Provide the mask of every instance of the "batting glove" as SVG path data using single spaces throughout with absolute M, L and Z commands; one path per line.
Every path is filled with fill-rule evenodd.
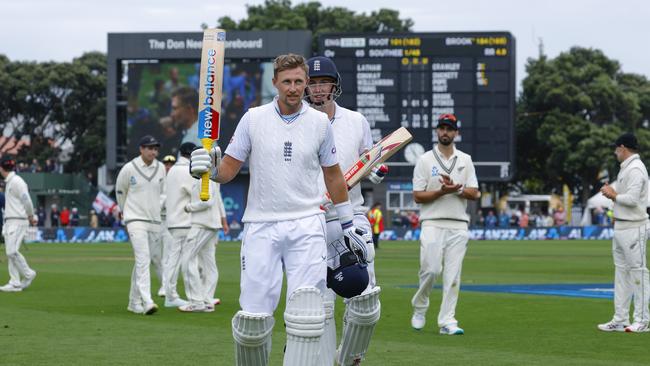
M 385 177 L 388 172 L 388 167 L 384 164 L 378 164 L 373 167 L 368 177 L 368 178 L 372 183 L 377 184 L 381 183 Z
M 195 179 L 200 179 L 203 173 L 210 172 L 210 179 L 215 181 L 218 174 L 219 166 L 221 162 L 221 151 L 219 147 L 215 146 L 208 153 L 208 150 L 201 148 L 194 150 L 191 155 L 190 164 L 190 173 Z
M 344 237 L 344 241 L 349 250 L 355 254 L 356 254 L 360 262 L 365 264 L 371 262 L 375 258 L 370 258 L 370 254 L 368 250 L 367 251 L 368 246 L 373 246 L 372 239 L 371 235 L 361 228 L 355 227 L 353 225 L 347 229 L 344 229 L 343 233 Z

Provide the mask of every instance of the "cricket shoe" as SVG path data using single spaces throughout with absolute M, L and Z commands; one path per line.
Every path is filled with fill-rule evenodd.
M 422 314 L 414 313 L 411 319 L 411 324 L 413 328 L 417 330 L 421 330 L 425 325 L 426 321 L 425 316 Z
M 621 323 L 618 323 L 612 320 L 612 321 L 606 323 L 600 324 L 597 326 L 599 330 L 607 332 L 622 332 L 626 331 L 626 325 Z
M 214 312 L 215 310 L 215 306 L 211 304 L 205 304 L 205 308 L 204 312 Z
M 221 302 L 220 298 L 216 298 L 212 299 L 213 306 L 214 305 L 220 305 L 221 303 Z
M 178 297 L 172 300 L 171 300 L 168 298 L 165 299 L 165 301 L 164 306 L 167 308 L 171 308 L 183 306 L 188 304 L 189 302 Z
M 145 315 L 151 315 L 157 312 L 158 310 L 158 306 L 154 303 L 152 303 L 148 305 L 145 305 L 144 314 Z
M 34 270 L 31 275 L 27 275 L 21 282 L 21 286 L 23 290 L 24 289 L 30 286 L 32 282 L 35 278 L 37 273 Z
M 130 304 L 127 306 L 127 310 L 133 313 L 138 314 L 144 314 L 145 310 L 143 306 L 142 305 Z
M 450 326 L 445 326 L 440 328 L 440 334 L 445 335 L 462 335 L 464 334 L 464 330 L 456 325 L 448 325 Z
M 9 284 L 9 283 L 5 285 L 0 287 L 0 292 L 20 292 L 22 291 L 22 287 L 20 286 L 14 286 L 13 284 Z
M 166 292 L 164 288 L 162 286 L 158 291 L 157 295 L 160 297 L 164 297 L 166 296 Z
M 178 307 L 178 310 L 182 312 L 201 312 L 199 313 L 206 312 L 212 312 L 203 304 L 191 304 L 191 303 L 186 305 Z M 214 311 L 214 308 L 212 308 L 212 311 Z
M 630 333 L 636 333 L 649 332 L 650 330 L 647 323 L 643 323 L 635 322 L 632 324 L 624 328 L 624 331 Z

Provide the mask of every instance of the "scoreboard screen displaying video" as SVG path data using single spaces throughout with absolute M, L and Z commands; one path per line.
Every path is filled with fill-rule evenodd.
M 461 122 L 460 134 L 456 142 L 459 149 L 473 156 L 479 181 L 506 181 L 512 179 L 514 163 L 515 73 L 515 40 L 508 32 L 463 32 L 454 33 L 366 34 L 326 34 L 319 37 L 319 53 L 334 60 L 341 75 L 343 94 L 338 100 L 339 105 L 361 112 L 369 121 L 375 141 L 401 126 L 406 127 L 414 136 L 413 141 L 389 161 L 402 175 L 415 164 L 418 156 L 430 149 L 437 139 L 435 128 L 439 115 L 453 112 Z

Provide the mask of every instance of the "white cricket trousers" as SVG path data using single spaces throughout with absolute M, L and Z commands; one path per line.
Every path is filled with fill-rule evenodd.
M 312 286 L 320 290 L 322 295 L 326 289 L 326 257 L 325 222 L 323 213 L 298 219 L 272 222 L 252 222 L 245 225 L 240 256 L 241 274 L 241 290 L 239 302 L 243 311 L 253 313 L 265 313 L 272 314 L 277 307 L 280 297 L 283 279 L 283 268 L 287 278 L 287 299 L 298 287 Z
M 201 306 L 206 305 L 213 305 L 214 294 L 218 280 L 218 269 L 216 265 L 215 252 L 215 247 L 218 241 L 218 230 L 205 228 L 200 226 L 193 226 L 190 230 L 183 250 L 182 267 L 186 293 L 188 301 L 192 304 Z
M 614 296 L 615 314 L 613 320 L 618 323 L 628 324 L 629 320 L 631 299 L 634 298 L 634 312 L 633 316 L 634 322 L 648 324 L 650 320 L 649 311 L 650 287 L 649 275 L 646 256 L 646 245 L 650 224 L 647 223 L 636 228 L 614 229 L 613 246 L 613 256 L 615 268 L 615 281 Z
M 5 248 L 8 264 L 8 269 L 10 278 L 8 283 L 16 287 L 21 287 L 21 279 L 34 274 L 34 272 L 28 265 L 25 258 L 19 251 L 20 247 L 22 244 L 29 225 L 27 220 L 9 219 L 4 223 L 2 232 L 5 240 Z
M 164 263 L 163 276 L 165 279 L 165 286 L 166 299 L 172 301 L 179 298 L 177 290 L 177 284 L 181 266 L 181 260 L 185 241 L 189 232 L 189 228 L 176 228 L 174 229 L 169 229 L 172 240 L 164 246 L 165 259 Z
M 161 236 L 160 226 L 158 225 L 136 222 L 127 224 L 127 229 L 134 252 L 135 262 L 132 273 L 129 300 L 131 305 L 139 305 L 145 307 L 153 303 L 151 292 L 150 265 L 152 248 L 160 248 Z
M 461 270 L 463 261 L 467 248 L 469 237 L 467 229 L 446 229 L 426 224 L 422 226 L 420 239 L 421 243 L 420 258 L 419 287 L 412 300 L 415 313 L 424 315 L 429 307 L 429 296 L 436 280 L 442 273 L 442 301 L 438 317 L 438 326 L 443 327 L 457 324 L 455 317 L 455 310 L 459 294 Z

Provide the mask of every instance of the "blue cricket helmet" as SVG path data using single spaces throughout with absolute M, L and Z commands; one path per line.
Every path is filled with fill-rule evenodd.
M 344 298 L 351 298 L 359 295 L 368 287 L 369 281 L 369 276 L 366 263 L 360 263 L 358 256 L 352 252 L 345 252 L 340 257 L 340 263 L 339 267 L 335 269 L 327 268 L 327 287 L 331 288 L 336 294 Z
M 330 58 L 323 56 L 316 56 L 306 60 L 309 68 L 309 78 L 322 77 L 329 77 L 335 80 L 335 86 L 331 100 L 336 100 L 340 96 L 342 92 L 340 75 L 334 62 Z M 309 97 L 309 87 L 306 90 L 306 97 Z

